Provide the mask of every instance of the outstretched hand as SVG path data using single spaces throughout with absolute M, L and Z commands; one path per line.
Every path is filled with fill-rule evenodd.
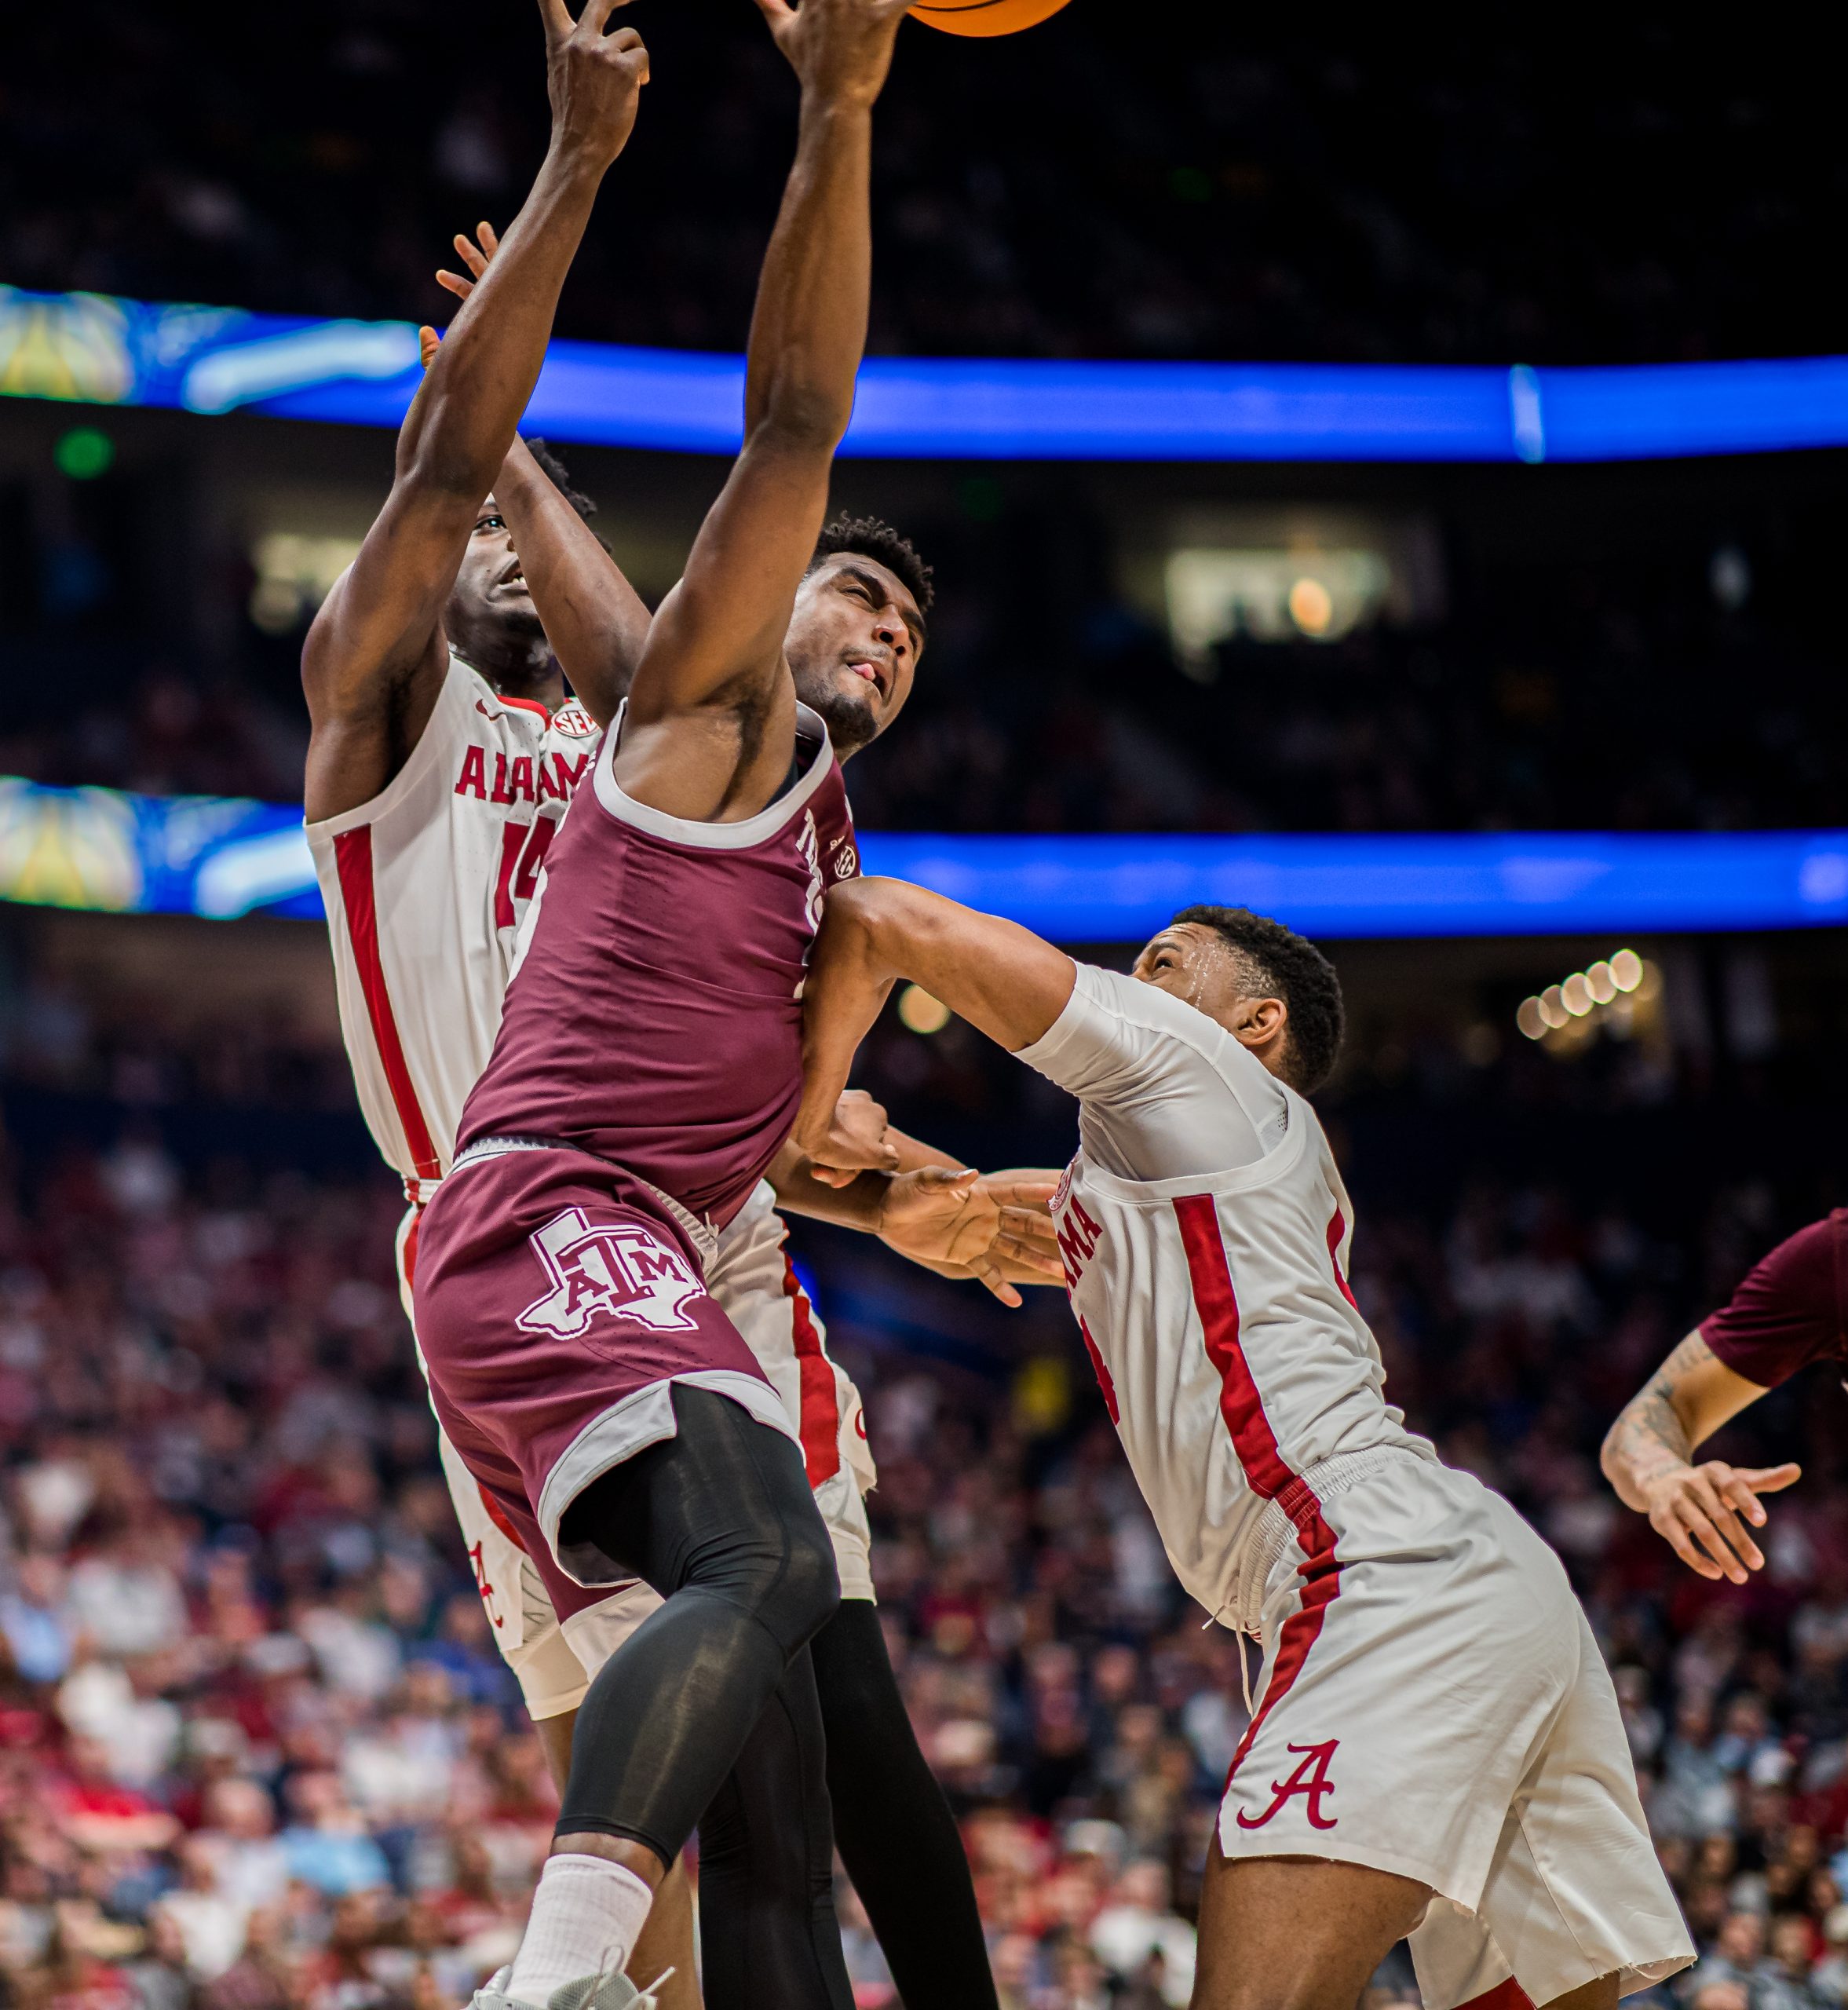
M 1676 1465 L 1641 1482 L 1650 1523 L 1690 1568 L 1705 1579 L 1745 1584 L 1748 1572 L 1762 1568 L 1765 1559 L 1746 1526 L 1763 1527 L 1768 1515 L 1757 1497 L 1792 1486 L 1801 1476 L 1801 1467 L 1792 1462 L 1768 1468 L 1737 1467 L 1720 1460 L 1707 1460 L 1697 1465 Z
M 499 238 L 493 225 L 484 219 L 477 225 L 477 241 L 460 232 L 451 240 L 457 254 L 467 269 L 466 276 L 440 267 L 435 274 L 438 284 L 466 302 L 499 250 Z
M 629 0 L 586 0 L 582 13 L 574 23 L 563 0 L 539 0 L 546 38 L 548 93 L 552 108 L 553 146 L 582 154 L 601 171 L 621 153 L 634 126 L 641 90 L 649 78 L 649 57 L 639 35 L 632 27 L 604 32 L 609 16 Z
M 499 250 L 499 238 L 492 225 L 484 220 L 476 227 L 478 243 L 460 233 L 452 240 L 458 256 L 467 269 L 467 277 L 440 267 L 435 274 L 437 283 L 465 302 Z M 426 324 L 418 328 L 422 367 L 427 372 L 435 360 L 442 338 L 434 327 Z
M 877 99 L 889 71 L 899 21 L 908 9 L 912 0 L 802 0 L 798 7 L 784 0 L 756 0 L 779 48 L 795 71 L 804 90 L 827 102 L 868 107 Z
M 881 1239 L 899 1253 L 944 1276 L 978 1280 L 1004 1304 L 1017 1308 L 1023 1303 L 1017 1285 L 1057 1282 L 1062 1272 L 1045 1205 L 1057 1183 L 1056 1176 L 1031 1173 L 983 1175 L 974 1170 L 930 1167 L 900 1175 L 889 1182 L 878 1226 Z

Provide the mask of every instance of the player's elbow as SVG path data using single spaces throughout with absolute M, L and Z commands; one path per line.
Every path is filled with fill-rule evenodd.
M 477 507 L 491 488 L 499 470 L 499 456 L 490 466 L 488 458 L 457 436 L 457 428 L 443 422 L 440 411 L 432 411 L 415 437 L 401 437 L 393 487 L 400 498 L 464 502 L 468 508 Z
M 869 962 L 892 972 L 900 971 L 915 951 L 921 930 L 928 927 L 926 904 L 919 898 L 919 890 L 900 880 L 862 876 L 837 885 L 828 894 L 825 922 L 829 933 L 844 946 L 849 943 Z
M 844 435 L 851 415 L 851 398 L 845 400 L 821 386 L 802 382 L 773 384 L 765 390 L 749 423 L 746 443 L 747 455 L 780 458 L 831 457 Z

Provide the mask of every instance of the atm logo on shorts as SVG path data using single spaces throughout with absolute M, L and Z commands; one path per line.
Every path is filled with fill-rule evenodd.
M 568 1339 L 580 1337 L 598 1316 L 632 1321 L 655 1331 L 692 1330 L 697 1323 L 682 1311 L 688 1300 L 703 1295 L 704 1287 L 677 1253 L 636 1224 L 590 1224 L 582 1208 L 564 1211 L 529 1238 L 550 1281 L 550 1288 L 517 1317 L 520 1328 Z

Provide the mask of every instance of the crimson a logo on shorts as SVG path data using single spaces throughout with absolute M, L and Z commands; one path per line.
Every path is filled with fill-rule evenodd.
M 704 1286 L 675 1252 L 637 1224 L 591 1224 L 582 1208 L 568 1208 L 528 1238 L 550 1281 L 550 1288 L 517 1317 L 520 1329 L 568 1339 L 579 1338 L 599 1316 L 632 1321 L 657 1332 L 692 1330 L 697 1323 L 681 1310 L 690 1299 L 703 1295 Z
M 1249 1829 L 1265 1826 L 1298 1793 L 1304 1796 L 1306 1816 L 1311 1827 L 1326 1830 L 1336 1825 L 1339 1817 L 1322 1814 L 1323 1799 L 1335 1791 L 1328 1773 L 1340 1740 L 1332 1739 L 1320 1743 L 1290 1744 L 1286 1747 L 1288 1755 L 1303 1755 L 1285 1779 L 1271 1782 L 1272 1804 L 1255 1817 L 1239 1809 L 1236 1818 L 1239 1827 Z

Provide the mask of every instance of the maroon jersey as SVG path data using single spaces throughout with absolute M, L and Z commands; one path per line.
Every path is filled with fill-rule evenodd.
M 795 784 L 754 818 L 729 824 L 684 821 L 629 799 L 614 778 L 619 717 L 597 753 L 592 788 L 581 789 L 549 853 L 539 896 L 529 909 L 492 1056 L 462 1111 L 459 1144 L 501 1135 L 557 1138 L 617 1164 L 720 1226 L 734 1215 L 788 1135 L 801 1099 L 802 989 L 827 886 L 858 873 L 857 850 L 840 769 L 819 718 L 802 708 L 801 729 L 819 744 Z
M 1780 1383 L 1813 1359 L 1848 1358 L 1848 1210 L 1839 1209 L 1802 1230 L 1772 1251 L 1749 1273 L 1726 1306 L 1704 1321 L 1700 1330 L 1716 1358 L 1749 1381 L 1769 1387 Z

